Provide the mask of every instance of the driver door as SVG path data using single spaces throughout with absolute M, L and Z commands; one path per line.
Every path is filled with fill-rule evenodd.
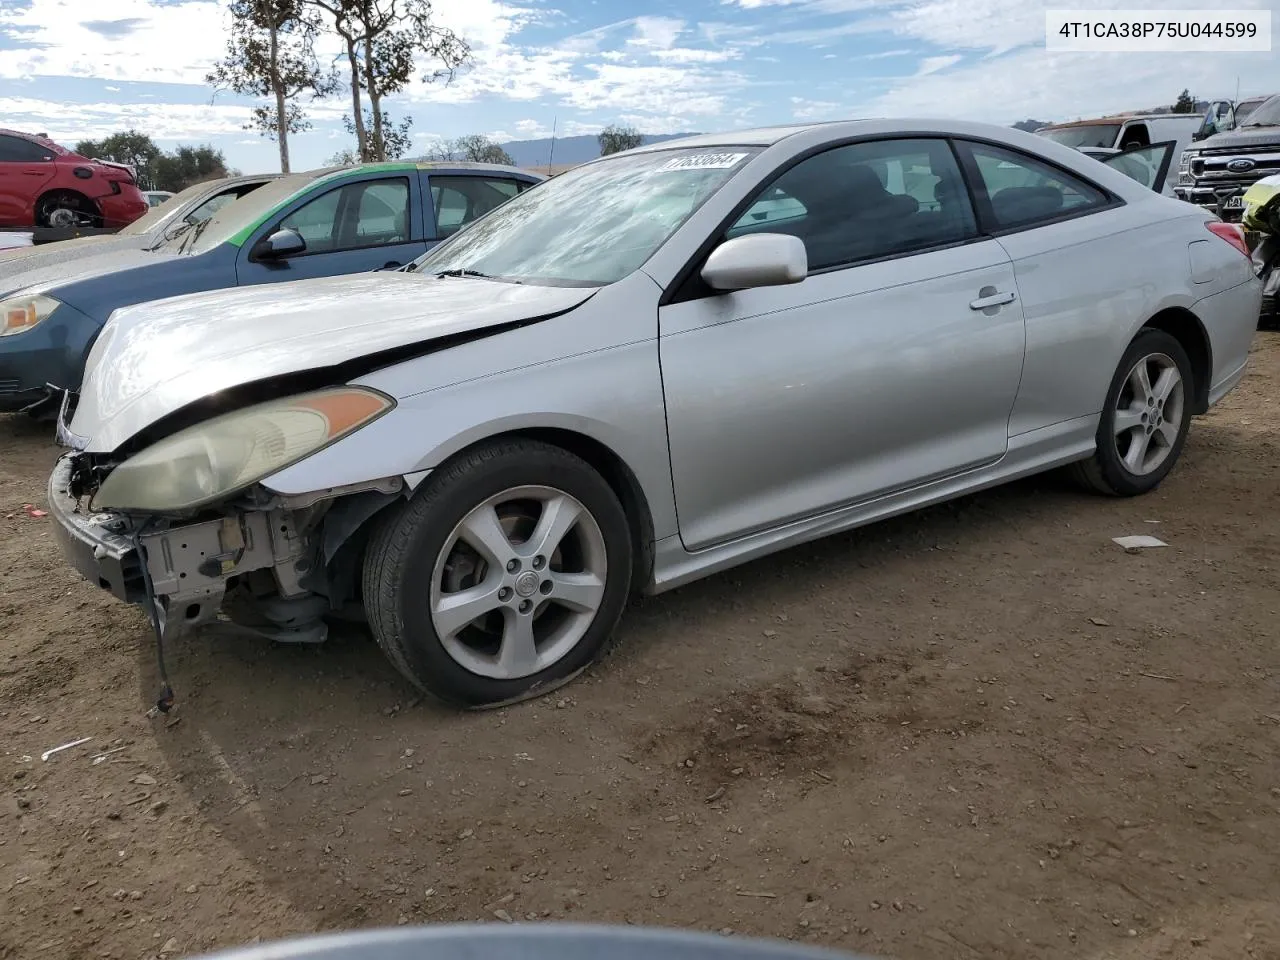
M 321 192 L 311 192 L 266 222 L 241 248 L 237 265 L 238 282 L 242 285 L 295 280 L 396 268 L 415 259 L 427 249 L 423 231 L 421 179 L 409 171 L 389 175 L 346 180 Z M 261 256 L 255 249 L 259 242 L 279 230 L 294 230 L 307 245 L 300 253 L 274 258 Z
M 1174 181 L 1170 174 L 1178 145 L 1177 141 L 1164 141 L 1148 146 L 1138 147 L 1104 158 L 1100 161 L 1116 169 L 1158 193 L 1172 196 Z
M 998 241 L 982 235 L 960 169 L 945 139 L 915 138 L 860 143 L 829 149 L 795 165 L 766 186 L 724 236 L 726 240 L 754 233 L 786 233 L 801 239 L 807 250 L 808 276 L 802 283 L 718 293 L 694 285 L 680 290 L 659 311 L 661 371 L 666 405 L 670 455 L 681 539 L 692 551 L 883 496 L 998 461 L 1007 451 L 1009 418 L 1018 389 L 1024 354 L 1024 323 L 1011 260 Z

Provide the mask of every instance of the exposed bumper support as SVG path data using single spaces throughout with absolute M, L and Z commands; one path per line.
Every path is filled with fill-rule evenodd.
M 126 602 L 141 604 L 146 600 L 141 564 L 146 560 L 165 641 L 213 620 L 222 608 L 230 580 L 254 571 L 271 569 L 281 596 L 287 600 L 308 595 L 298 578 L 309 568 L 310 552 L 303 538 L 297 534 L 291 513 L 283 511 L 246 511 L 216 519 L 176 526 L 147 533 L 140 538 L 141 556 L 134 542 L 134 528 L 128 517 L 108 512 L 85 514 L 69 492 L 70 457 L 61 459 L 50 478 L 48 497 L 58 542 L 66 559 L 86 578 Z

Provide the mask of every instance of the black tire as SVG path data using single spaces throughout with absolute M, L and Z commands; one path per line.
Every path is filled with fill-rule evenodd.
M 1096 450 L 1092 457 L 1072 465 L 1071 471 L 1074 479 L 1088 490 L 1110 496 L 1137 496 L 1155 489 L 1168 474 L 1178 460 L 1189 430 L 1196 388 L 1195 375 L 1187 354 L 1176 338 L 1160 330 L 1144 328 L 1126 349 L 1110 385 L 1096 435 Z M 1143 357 L 1166 356 L 1176 365 L 1183 384 L 1183 399 L 1177 437 L 1164 461 L 1149 473 L 1135 473 L 1125 465 L 1118 449 L 1115 430 L 1118 404 L 1129 374 Z
M 372 633 L 394 666 L 415 686 L 449 704 L 467 708 L 491 707 L 543 695 L 572 679 L 607 650 L 631 588 L 633 549 L 627 516 L 612 489 L 588 463 L 561 448 L 530 439 L 495 441 L 464 452 L 428 476 L 407 503 L 387 511 L 373 531 L 363 565 L 363 600 Z M 603 597 L 588 631 L 566 655 L 542 671 L 519 679 L 493 679 L 468 670 L 448 652 L 434 626 L 428 596 L 437 557 L 455 528 L 476 506 L 508 489 L 534 485 L 553 487 L 570 495 L 589 511 L 603 536 L 607 566 Z

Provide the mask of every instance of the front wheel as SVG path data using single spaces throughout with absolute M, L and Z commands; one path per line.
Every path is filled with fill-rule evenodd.
M 1113 378 L 1100 419 L 1093 457 L 1074 466 L 1077 479 L 1093 491 L 1118 496 L 1135 496 L 1152 490 L 1167 476 L 1181 453 L 1190 426 L 1194 375 L 1186 352 L 1175 338 L 1160 330 L 1145 329 L 1136 337 L 1125 352 Z
M 611 488 L 587 463 L 560 448 L 534 441 L 513 439 L 474 449 L 430 475 L 408 503 L 384 519 L 370 542 L 364 565 L 364 602 L 373 633 L 392 663 L 415 685 L 449 703 L 467 707 L 492 706 L 546 693 L 574 677 L 605 650 L 627 598 L 631 577 L 632 547 L 627 517 Z

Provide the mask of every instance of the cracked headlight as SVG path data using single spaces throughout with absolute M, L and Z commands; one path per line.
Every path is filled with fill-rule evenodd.
M 42 294 L 26 295 L 19 294 L 0 301 L 0 338 L 26 332 L 45 320 L 61 305 L 60 301 Z
M 355 387 L 334 388 L 263 403 L 217 417 L 178 432 L 154 444 L 120 464 L 106 478 L 93 498 L 93 507 L 148 513 L 185 512 L 227 497 L 304 458 L 377 419 L 395 405 L 391 399 L 376 391 Z

